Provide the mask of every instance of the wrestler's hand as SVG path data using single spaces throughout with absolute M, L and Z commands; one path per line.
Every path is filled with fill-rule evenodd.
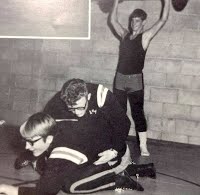
M 4 184 L 0 184 L 0 194 L 9 195 L 18 195 L 18 187 L 15 187 L 10 185 Z
M 96 165 L 104 164 L 108 162 L 116 157 L 118 153 L 116 150 L 110 149 L 108 150 L 107 150 L 98 154 L 98 155 L 100 158 L 96 161 L 93 163 Z
M 6 123 L 5 122 L 4 120 L 0 120 L 0 126 Z

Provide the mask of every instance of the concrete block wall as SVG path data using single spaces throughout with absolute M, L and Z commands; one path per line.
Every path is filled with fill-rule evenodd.
M 200 90 L 199 86 L 200 78 L 200 58 L 199 54 L 200 36 L 199 21 L 200 17 L 198 9 L 200 5 L 198 1 L 190 1 L 184 11 L 180 12 L 176 12 L 171 9 L 169 19 L 167 23 L 161 31 L 152 42 L 148 51 L 144 71 L 144 76 L 146 88 L 145 103 L 145 111 L 146 111 L 149 129 L 149 137 L 156 139 L 158 139 L 183 143 L 195 144 L 200 145 L 200 139 Z
M 25 39 L 0 39 L 0 118 L 5 119 L 8 123 L 18 125 L 22 123 L 29 116 L 35 112 L 40 111 L 46 103 L 61 87 L 66 80 L 71 78 L 78 77 L 94 83 L 102 83 L 112 90 L 112 85 L 118 58 L 118 50 L 119 42 L 112 34 L 107 24 L 107 15 L 101 11 L 96 3 L 92 0 L 91 7 L 91 40 L 59 40 Z M 144 69 L 145 91 L 145 112 L 147 117 L 148 127 L 148 136 L 154 139 L 163 140 L 200 145 L 200 35 L 200 5 L 199 0 L 191 0 L 183 12 L 176 12 L 171 8 L 169 20 L 152 42 L 148 50 Z M 147 11 L 149 18 L 147 24 L 147 28 L 151 26 L 158 18 L 161 5 L 159 1 L 127 1 L 120 4 L 119 9 L 119 14 L 120 22 L 127 27 L 127 17 L 134 8 L 142 8 Z M 133 121 L 130 135 L 135 135 Z M 128 108 L 128 114 L 130 117 L 130 108 Z

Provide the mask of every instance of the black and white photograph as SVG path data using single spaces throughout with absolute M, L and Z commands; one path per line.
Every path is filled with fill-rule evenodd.
M 0 0 L 0 7 L 0 188 L 0 195 L 55 195 L 78 194 L 115 195 L 200 195 L 200 11 L 200 0 Z

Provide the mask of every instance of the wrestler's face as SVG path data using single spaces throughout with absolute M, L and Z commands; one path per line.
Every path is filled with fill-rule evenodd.
M 38 156 L 39 156 L 45 152 L 49 147 L 53 140 L 53 136 L 50 135 L 45 138 L 41 137 L 42 136 L 37 136 L 30 138 L 23 138 L 26 143 L 26 149 L 32 151 L 33 155 L 37 157 Z
M 85 114 L 87 110 L 88 106 L 88 98 L 89 97 L 86 96 L 82 97 L 77 101 L 76 102 L 74 105 L 70 106 L 68 106 L 68 110 L 70 111 L 78 117 L 83 117 Z
M 131 27 L 133 31 L 137 32 L 141 32 L 142 31 L 146 21 L 141 19 L 140 17 L 135 17 L 131 19 Z

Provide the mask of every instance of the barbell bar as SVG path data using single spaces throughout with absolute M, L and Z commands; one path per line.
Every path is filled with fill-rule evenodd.
M 103 11 L 104 13 L 108 13 L 110 12 L 113 5 L 114 0 L 91 0 L 97 2 L 102 12 Z M 189 0 L 171 0 L 172 5 L 175 11 L 179 11 L 178 12 L 183 10 L 186 6 Z M 123 3 L 125 1 L 163 1 L 161 0 L 119 0 L 119 3 Z

